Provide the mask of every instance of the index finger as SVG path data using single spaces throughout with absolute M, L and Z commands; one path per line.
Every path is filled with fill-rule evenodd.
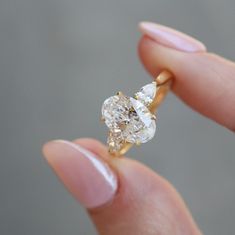
M 150 33 L 146 30 L 144 30 L 144 35 L 141 39 L 139 45 L 139 52 L 141 60 L 148 71 L 155 77 L 161 69 L 167 69 L 173 73 L 175 77 L 175 80 L 172 89 L 184 102 L 200 113 L 212 119 L 218 123 L 234 131 L 235 127 L 235 64 L 232 62 L 215 55 L 202 50 L 198 51 L 187 51 L 172 44 L 170 46 L 166 43 L 161 43 L 163 39 L 159 40 L 157 34 Z M 174 35 L 174 41 L 178 37 L 183 34 Z M 183 39 L 180 40 L 181 44 Z

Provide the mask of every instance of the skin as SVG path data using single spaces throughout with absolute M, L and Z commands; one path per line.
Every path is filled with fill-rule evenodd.
M 149 235 L 153 234 L 162 235 L 198 235 L 202 233 L 194 222 L 187 208 L 179 194 L 169 182 L 147 167 L 136 161 L 125 158 L 112 158 L 108 155 L 106 147 L 96 140 L 85 138 L 73 141 L 73 143 L 78 144 L 93 153 L 109 166 L 118 178 L 118 188 L 112 198 L 109 202 L 94 208 L 87 209 L 88 214 L 96 227 L 99 234 L 106 235 L 110 234 L 114 235 L 123 234 L 138 235 L 142 234 Z M 138 48 L 141 61 L 149 73 L 154 77 L 163 69 L 167 69 L 174 74 L 174 80 L 172 91 L 185 103 L 195 110 L 231 131 L 235 131 L 235 63 L 229 61 L 211 53 L 206 52 L 205 48 L 201 46 L 201 50 L 193 53 L 189 53 L 178 48 L 172 48 L 172 43 L 168 46 L 162 44 L 150 37 L 144 34 L 140 40 Z M 74 158 L 66 158 L 66 151 L 63 161 L 59 161 L 57 157 L 51 157 L 52 142 L 44 145 L 43 152 L 48 162 L 65 185 L 76 198 L 76 194 L 80 189 L 70 185 L 67 179 L 67 173 L 63 173 L 60 167 L 64 164 L 73 164 Z M 60 143 L 60 151 L 68 147 L 68 142 Z M 74 174 L 78 173 L 74 169 Z

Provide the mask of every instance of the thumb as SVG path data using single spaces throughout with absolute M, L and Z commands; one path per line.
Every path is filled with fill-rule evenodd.
M 207 53 L 204 45 L 198 41 L 184 34 L 164 26 L 146 22 L 140 24 L 140 28 L 144 35 L 141 39 L 139 45 L 139 54 L 142 61 L 147 70 L 155 77 L 162 69 L 168 69 L 173 73 L 175 78 L 172 89 L 182 100 L 194 109 L 206 116 L 225 126 L 230 129 L 235 131 L 235 63 L 229 61 L 211 53 Z
M 171 185 L 164 179 L 136 161 L 124 158 L 110 158 L 105 147 L 97 141 L 89 139 L 80 139 L 74 143 L 66 141 L 53 141 L 45 145 L 43 149 L 44 154 L 50 165 L 61 180 L 72 194 L 87 210 L 99 233 L 103 235 L 118 235 L 122 234 L 129 235 L 150 235 L 154 234 L 163 235 L 199 235 L 200 233 L 179 195 Z

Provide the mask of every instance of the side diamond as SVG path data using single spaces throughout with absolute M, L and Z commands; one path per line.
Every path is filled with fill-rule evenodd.
M 123 140 L 120 132 L 110 132 L 107 140 L 107 143 L 109 147 L 109 151 L 112 153 L 119 151 L 122 147 L 124 142 L 124 140 Z
M 149 106 L 152 102 L 153 101 L 157 91 L 157 86 L 156 82 L 152 82 L 152 83 L 146 85 L 141 88 L 140 91 L 137 92 L 134 96 L 135 98 L 144 104 L 144 105 Z

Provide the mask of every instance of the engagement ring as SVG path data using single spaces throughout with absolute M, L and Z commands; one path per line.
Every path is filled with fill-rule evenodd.
M 130 148 L 134 144 L 139 145 L 147 142 L 154 137 L 156 128 L 156 115 L 155 113 L 159 105 L 162 101 L 170 88 L 173 75 L 167 71 L 163 71 L 153 82 L 142 87 L 133 97 L 129 97 L 120 92 L 119 92 L 114 96 L 112 96 L 105 100 L 102 106 L 102 119 L 109 129 L 109 132 L 107 142 L 110 154 L 116 156 L 124 155 Z

